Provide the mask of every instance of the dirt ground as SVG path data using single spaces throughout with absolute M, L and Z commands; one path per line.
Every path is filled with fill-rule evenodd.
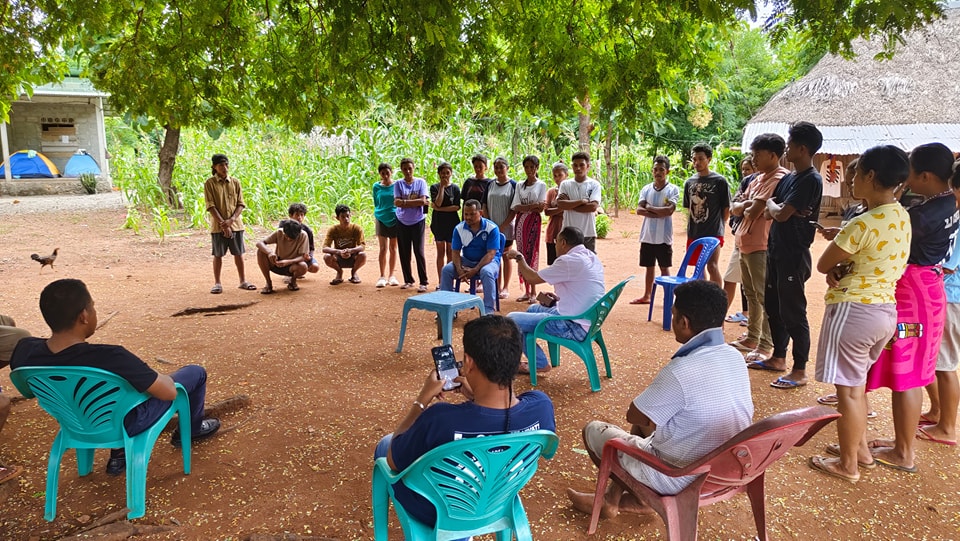
M 241 394 L 250 396 L 250 406 L 223 416 L 224 432 L 193 448 L 193 474 L 184 476 L 179 452 L 161 435 L 150 463 L 145 524 L 176 525 L 173 531 L 137 539 L 240 539 L 254 533 L 295 534 L 342 540 L 372 539 L 370 499 L 371 453 L 379 437 L 392 430 L 406 411 L 431 363 L 429 348 L 438 344 L 431 312 L 411 311 L 403 353 L 395 353 L 403 300 L 412 293 L 395 287 L 376 290 L 376 246 L 370 245 L 371 264 L 361 271 L 363 284 L 331 286 L 325 269 L 302 283 L 301 291 L 266 296 L 240 289 L 232 262 L 224 263 L 224 294 L 212 296 L 208 232 L 183 229 L 163 240 L 122 229 L 123 209 L 5 215 L 0 221 L 0 312 L 13 315 L 21 326 L 42 337 L 47 333 L 37 306 L 40 290 L 54 278 L 82 278 L 92 291 L 101 320 L 112 318 L 90 339 L 94 342 L 122 344 L 163 373 L 194 362 L 209 370 L 208 399 L 210 403 Z M 880 468 L 865 473 L 857 486 L 814 473 L 805 462 L 837 438 L 832 424 L 801 449 L 795 449 L 768 471 L 766 483 L 767 524 L 771 538 L 822 539 L 960 539 L 959 471 L 954 449 L 918 441 L 918 475 Z M 565 350 L 562 365 L 540 379 L 539 387 L 554 400 L 561 445 L 554 459 L 545 462 L 522 494 L 536 539 L 585 539 L 588 517 L 572 511 L 563 493 L 568 486 L 592 491 L 597 473 L 584 452 L 579 429 L 591 418 L 623 423 L 627 406 L 679 346 L 661 327 L 658 309 L 649 323 L 646 308 L 626 303 L 641 293 L 638 282 L 629 287 L 604 327 L 614 373 L 598 393 L 590 392 L 582 362 Z M 97 451 L 94 473 L 79 479 L 73 453 L 68 453 L 62 468 L 56 521 L 43 522 L 46 459 L 57 425 L 31 401 L 18 401 L 0 438 L 0 462 L 24 465 L 26 473 L 0 491 L 0 539 L 56 539 L 124 506 L 124 478 L 105 475 L 106 451 Z M 639 217 L 621 213 L 607 239 L 598 241 L 608 288 L 632 273 L 642 277 L 636 264 Z M 746 496 L 702 509 L 699 522 L 701 539 L 745 539 L 756 535 Z M 816 397 L 832 389 L 816 383 L 791 391 L 771 389 L 772 372 L 750 372 L 757 420 L 779 411 L 814 405 Z M 596 539 L 660 539 L 665 535 L 661 519 L 624 516 L 602 522 Z M 892 436 L 889 392 L 876 392 L 871 401 L 880 416 L 869 423 L 870 436 Z M 815 345 L 822 315 L 823 278 L 817 274 L 807 283 Z M 29 254 L 47 252 L 60 247 L 55 269 L 39 271 Z M 174 317 L 180 310 L 253 302 L 242 309 Z M 258 285 L 264 284 L 251 249 L 246 256 L 247 277 Z M 477 315 L 470 311 L 456 323 L 454 344 L 459 356 L 462 324 Z M 15 395 L 6 370 L 0 376 L 4 392 Z M 511 299 L 503 302 L 504 313 L 525 308 Z M 726 333 L 730 341 L 739 335 L 742 327 L 727 324 Z M 432 246 L 427 255 L 432 287 L 435 283 Z M 249 240 L 264 236 L 264 229 L 247 231 Z M 518 391 L 529 389 L 529 380 L 519 378 Z M 683 234 L 682 218 L 677 215 L 678 242 Z M 392 517 L 392 538 L 401 536 Z M 823 249 L 822 239 L 814 247 L 815 258 Z M 722 267 L 730 253 L 729 245 L 722 253 Z

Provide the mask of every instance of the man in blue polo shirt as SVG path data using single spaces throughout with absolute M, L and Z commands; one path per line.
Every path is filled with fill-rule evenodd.
M 463 208 L 463 221 L 455 227 L 451 244 L 452 252 L 452 261 L 443 267 L 441 275 L 441 290 L 453 291 L 454 278 L 466 283 L 478 274 L 482 284 L 485 310 L 488 314 L 496 311 L 495 297 L 498 291 L 496 279 L 499 270 L 501 254 L 500 231 L 495 223 L 481 216 L 481 203 L 474 199 L 465 201 Z

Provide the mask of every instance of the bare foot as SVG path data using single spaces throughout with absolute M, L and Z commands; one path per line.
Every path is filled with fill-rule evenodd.
M 567 495 L 574 509 L 580 512 L 590 515 L 592 514 L 595 494 L 575 491 L 571 488 L 567 488 Z M 604 519 L 608 519 L 617 517 L 619 513 L 618 507 L 604 501 L 601 510 L 600 517 Z
M 772 356 L 763 363 L 772 370 L 786 370 L 786 358 L 782 357 L 772 357 Z
M 899 453 L 895 452 L 895 448 L 882 448 L 878 449 L 870 449 L 876 461 L 882 465 L 889 466 L 906 471 L 912 470 L 915 471 L 916 467 L 914 463 L 913 457 L 906 457 Z
M 868 442 L 868 447 L 872 453 L 874 449 L 884 449 L 893 448 L 895 444 L 895 440 L 879 439 L 875 439 Z
M 647 515 L 656 514 L 656 511 L 643 501 L 638 499 L 631 493 L 625 491 L 622 496 L 619 505 L 619 512 L 642 515 Z
M 798 384 L 798 386 L 807 384 L 808 382 L 806 375 L 805 370 L 794 370 L 782 378 L 794 382 Z M 770 363 L 768 360 L 768 366 Z

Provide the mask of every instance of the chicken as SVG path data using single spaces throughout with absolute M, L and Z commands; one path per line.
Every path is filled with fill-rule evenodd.
M 53 253 L 47 256 L 41 256 L 35 253 L 30 256 L 33 260 L 38 262 L 42 265 L 40 269 L 42 273 L 42 268 L 48 265 L 53 269 L 53 265 L 58 255 L 59 248 L 54 248 Z

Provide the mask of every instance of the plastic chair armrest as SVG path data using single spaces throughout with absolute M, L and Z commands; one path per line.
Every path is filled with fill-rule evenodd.
M 679 468 L 663 461 L 657 456 L 640 449 L 624 440 L 619 438 L 610 440 L 604 445 L 602 461 L 617 460 L 616 452 L 621 452 L 641 462 L 670 477 L 678 477 L 708 473 L 711 469 L 710 465 L 694 463 L 683 468 Z

